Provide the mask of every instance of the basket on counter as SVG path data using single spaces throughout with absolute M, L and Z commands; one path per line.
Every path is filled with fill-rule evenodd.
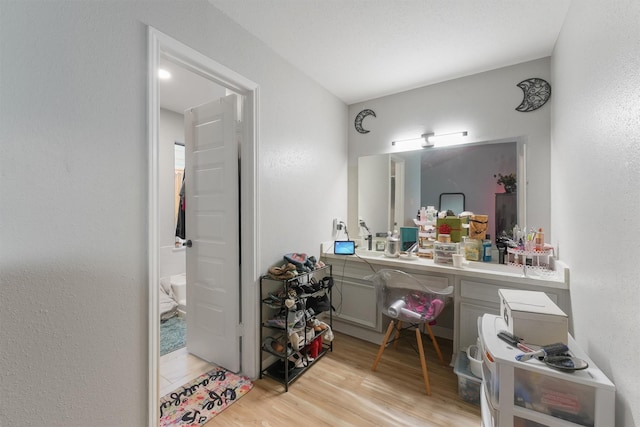
M 520 267 L 524 264 L 528 268 L 543 270 L 550 270 L 550 263 L 549 259 L 553 254 L 553 248 L 546 248 L 538 250 L 525 250 L 514 248 L 507 248 L 507 258 L 508 256 L 507 265 Z

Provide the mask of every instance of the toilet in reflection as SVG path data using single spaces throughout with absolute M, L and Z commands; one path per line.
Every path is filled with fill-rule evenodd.
M 176 300 L 178 304 L 178 315 L 182 317 L 186 318 L 187 309 L 186 302 L 186 274 L 178 274 L 170 277 L 170 282 L 172 290 L 175 296 Z

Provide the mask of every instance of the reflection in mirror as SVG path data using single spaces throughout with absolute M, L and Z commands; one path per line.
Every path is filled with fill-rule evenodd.
M 175 246 L 178 248 L 182 247 L 182 242 L 185 238 L 186 227 L 185 226 L 185 187 L 184 177 L 185 173 L 185 144 L 182 142 L 175 142 L 174 147 L 174 165 L 175 169 L 174 178 L 174 190 L 173 194 L 174 202 L 174 223 L 176 224 L 175 233 Z
M 392 156 L 390 160 L 390 165 L 392 177 L 390 181 L 390 193 L 391 207 L 389 217 L 388 231 L 392 231 L 402 224 L 404 216 L 404 162 L 400 159 Z
M 452 211 L 455 215 L 459 215 L 465 211 L 465 197 L 464 193 L 441 193 L 439 197 L 439 206 L 438 210 L 442 212 Z
M 399 226 L 404 224 L 405 198 L 405 160 L 399 157 L 387 155 L 371 156 L 360 158 L 358 164 L 358 182 L 368 184 L 359 186 L 358 199 L 359 213 L 359 220 L 364 220 L 373 235 L 379 233 L 386 233 L 393 230 L 395 222 Z
M 393 230 L 393 224 L 391 223 L 392 219 L 395 219 L 396 215 L 396 193 L 397 195 L 396 188 L 396 165 L 395 161 L 391 158 L 390 167 L 390 185 L 389 189 L 390 193 L 390 200 L 389 217 L 390 219 L 389 230 Z
M 372 233 L 387 232 L 393 217 L 399 226 L 415 226 L 413 221 L 421 206 L 434 206 L 438 210 L 440 193 L 465 193 L 465 210 L 478 214 L 489 215 L 489 233 L 495 242 L 495 235 L 503 230 L 496 230 L 496 194 L 504 193 L 504 187 L 497 183 L 497 175 L 515 173 L 519 182 L 524 183 L 524 143 L 513 142 L 495 142 L 447 147 L 437 147 L 415 151 L 362 157 L 358 161 L 358 217 L 367 223 Z M 390 201 L 390 175 L 392 158 L 402 162 L 404 170 L 403 197 L 404 215 L 398 216 L 398 193 L 395 198 L 395 216 L 391 216 Z M 525 202 L 524 185 L 518 185 L 516 212 L 511 214 L 524 224 L 524 210 L 520 211 Z M 396 183 L 400 174 L 396 173 L 395 179 Z M 504 227 L 512 226 L 503 221 Z

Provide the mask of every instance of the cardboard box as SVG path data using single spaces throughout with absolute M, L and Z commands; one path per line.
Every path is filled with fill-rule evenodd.
M 469 221 L 470 216 L 466 216 L 462 217 L 459 217 L 461 221 L 461 237 L 465 237 L 469 235 L 469 226 L 470 228 Z
M 483 240 L 488 232 L 488 215 L 472 215 L 469 219 L 469 229 L 468 236 L 473 239 Z
M 437 218 L 436 228 L 437 232 L 436 237 L 442 234 L 449 234 L 451 239 L 451 243 L 457 243 L 461 241 L 462 231 L 462 223 L 460 218 L 454 217 L 447 217 L 443 218 Z
M 525 343 L 542 346 L 557 343 L 568 344 L 568 316 L 543 292 L 508 289 L 499 289 L 500 305 L 500 312 L 507 326 L 509 332 L 523 339 Z

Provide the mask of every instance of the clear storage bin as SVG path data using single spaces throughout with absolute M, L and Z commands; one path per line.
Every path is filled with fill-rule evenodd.
M 453 259 L 452 255 L 458 253 L 458 243 L 446 243 L 434 242 L 434 262 L 444 264 L 453 264 Z
M 460 398 L 465 401 L 473 404 L 480 405 L 480 397 L 482 385 L 482 380 L 474 376 L 471 371 L 470 368 L 469 360 L 466 353 L 462 351 L 458 353 L 455 366 L 454 371 L 458 377 L 458 393 Z

